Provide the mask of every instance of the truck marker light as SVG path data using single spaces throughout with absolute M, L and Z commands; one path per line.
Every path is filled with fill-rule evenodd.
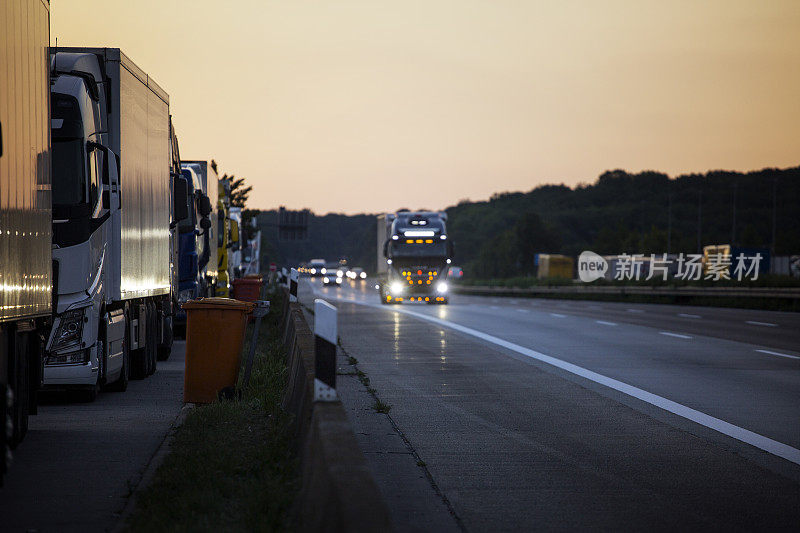
M 398 240 L 399 238 L 399 236 L 397 235 L 392 235 L 392 240 Z
M 441 235 L 440 238 L 442 240 L 446 240 L 447 238 L 447 236 L 445 235 Z
M 430 244 L 434 243 L 432 239 L 427 239 L 426 238 L 425 243 Z
M 417 273 L 417 275 L 422 275 L 422 271 L 420 270 L 418 270 Z
M 425 301 L 428 302 L 429 301 L 429 297 L 425 297 Z

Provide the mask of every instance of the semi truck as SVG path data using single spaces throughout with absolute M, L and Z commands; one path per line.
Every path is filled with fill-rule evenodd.
M 185 334 L 186 314 L 180 307 L 189 300 L 212 295 L 209 292 L 209 282 L 206 270 L 210 262 L 210 251 L 213 231 L 210 216 L 212 212 L 210 199 L 205 193 L 205 188 L 200 176 L 200 165 L 195 163 L 182 163 L 181 175 L 187 186 L 187 216 L 178 223 L 178 245 L 177 258 L 178 286 L 176 309 L 174 316 L 174 330 L 176 335 L 182 338 Z
M 118 48 L 51 48 L 51 131 L 53 147 L 53 266 L 56 290 L 54 323 L 45 351 L 44 386 L 52 388 L 78 388 L 87 391 L 87 400 L 94 400 L 100 387 L 124 392 L 130 378 L 141 379 L 155 372 L 157 358 L 165 358 L 171 349 L 171 326 L 173 283 L 170 268 L 170 226 L 173 205 L 186 204 L 186 198 L 171 198 L 187 189 L 173 186 L 169 105 L 169 95 Z
M 231 282 L 233 281 L 233 276 L 229 259 L 229 250 L 231 246 L 231 227 L 229 215 L 230 203 L 230 181 L 227 179 L 219 179 L 218 186 L 219 197 L 217 207 L 217 248 L 218 254 L 217 273 L 216 296 L 226 298 L 230 297 Z
M 219 180 L 216 172 L 208 160 L 185 160 L 181 164 L 185 178 L 190 172 L 197 176 L 199 183 L 199 189 L 196 185 L 192 186 L 200 220 L 195 222 L 194 229 L 195 240 L 193 246 L 190 237 L 186 236 L 186 252 L 190 254 L 193 247 L 197 256 L 197 272 L 199 288 L 196 293 L 196 297 L 215 296 L 218 272 L 217 264 L 218 258 L 218 239 L 217 230 L 219 187 Z M 209 220 L 210 228 L 205 228 L 204 218 Z M 208 207 L 204 198 L 208 198 Z M 187 223 L 185 229 L 190 229 Z M 201 214 L 207 211 L 208 215 Z M 189 296 L 186 292 L 184 297 Z
M 230 270 L 233 275 L 232 280 L 242 276 L 242 240 L 240 237 L 244 229 L 242 226 L 242 207 L 231 206 L 229 210 L 230 225 L 231 231 L 231 238 L 229 254 Z
M 446 228 L 447 214 L 443 212 L 421 211 L 402 211 L 395 214 L 386 214 L 378 216 L 377 225 L 378 253 L 377 264 L 380 282 L 379 287 L 381 304 L 401 303 L 405 301 L 418 302 L 425 302 L 429 304 L 448 304 L 447 272 L 453 256 L 454 248 L 452 243 L 448 238 Z
M 51 211 L 51 163 L 49 78 L 48 65 L 49 21 L 49 2 L 40 0 L 4 0 L 0 5 L 0 485 L 10 461 L 11 451 L 24 438 L 28 425 L 28 415 L 36 412 L 44 344 L 50 331 L 52 308 Z

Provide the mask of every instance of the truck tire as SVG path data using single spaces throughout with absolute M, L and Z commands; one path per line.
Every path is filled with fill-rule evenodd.
M 157 357 L 159 361 L 166 361 L 171 354 L 174 335 L 172 319 L 168 320 L 167 321 L 165 316 L 164 318 L 160 318 L 165 329 L 164 332 L 165 343 L 158 345 L 158 350 Z

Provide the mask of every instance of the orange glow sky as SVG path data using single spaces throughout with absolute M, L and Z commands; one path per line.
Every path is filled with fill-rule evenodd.
M 184 159 L 217 159 L 223 171 L 246 177 L 254 187 L 249 207 L 309 207 L 318 212 L 376 212 L 401 208 L 443 208 L 464 198 L 483 199 L 498 191 L 529 190 L 540 184 L 591 182 L 606 169 L 659 170 L 670 174 L 715 169 L 747 170 L 800 164 L 800 0 L 621 1 L 397 0 L 326 1 L 202 0 L 51 0 L 51 41 L 63 46 L 118 46 L 168 91 Z

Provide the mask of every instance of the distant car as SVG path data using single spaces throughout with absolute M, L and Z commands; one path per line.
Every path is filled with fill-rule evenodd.
M 321 259 L 312 259 L 308 266 L 308 273 L 313 277 L 324 275 L 327 271 L 325 261 Z
M 463 277 L 463 271 L 461 267 L 455 266 L 451 266 L 448 270 L 448 278 L 451 278 L 458 279 Z
M 367 277 L 366 271 L 365 273 L 363 269 L 364 268 L 356 267 L 346 272 L 347 277 L 355 281 L 361 280 L 365 280 Z
M 345 274 L 340 270 L 336 271 L 332 270 L 323 275 L 323 285 L 326 286 L 332 285 L 337 287 L 341 286 L 344 277 L 340 274 Z

